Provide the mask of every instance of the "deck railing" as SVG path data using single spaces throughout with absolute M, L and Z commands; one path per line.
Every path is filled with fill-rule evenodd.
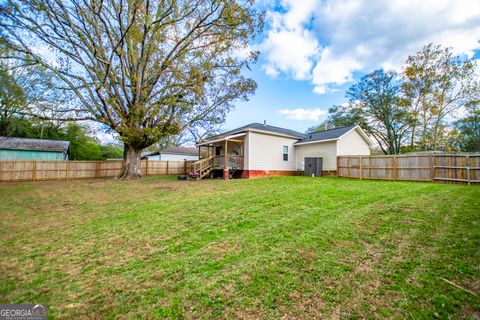
M 233 168 L 238 170 L 242 170 L 244 166 L 244 156 L 232 155 L 227 155 L 227 164 L 228 168 Z M 224 154 L 219 156 L 215 156 L 215 159 L 214 164 L 215 168 L 222 169 L 225 167 L 225 158 Z
M 204 178 L 202 177 L 206 175 L 213 169 L 214 165 L 215 155 L 211 157 L 202 159 L 193 163 L 192 166 L 192 170 L 195 175 L 198 175 L 199 178 Z

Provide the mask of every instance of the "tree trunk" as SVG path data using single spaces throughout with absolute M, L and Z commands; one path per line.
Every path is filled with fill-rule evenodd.
M 124 163 L 121 174 L 119 175 L 119 179 L 131 179 L 140 178 L 142 175 L 140 158 L 142 149 L 138 149 L 130 146 L 125 145 L 124 158 Z
M 7 130 L 8 126 L 8 122 L 6 121 L 0 121 L 0 136 L 7 136 L 8 134 Z
M 416 130 L 416 126 L 415 123 L 412 127 L 411 137 L 410 146 L 411 150 L 409 151 L 413 151 L 414 150 L 415 138 Z

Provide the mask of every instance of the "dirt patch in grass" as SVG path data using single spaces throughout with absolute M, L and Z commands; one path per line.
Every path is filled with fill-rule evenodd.
M 328 314 L 328 310 L 325 303 L 322 299 L 322 295 L 316 295 L 305 297 L 297 291 L 295 291 L 290 294 L 290 298 L 292 299 L 292 306 L 285 306 L 280 309 L 280 311 L 282 314 L 281 319 L 325 319 Z

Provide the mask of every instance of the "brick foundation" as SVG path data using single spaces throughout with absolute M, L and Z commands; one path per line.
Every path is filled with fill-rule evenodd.
M 305 172 L 301 171 L 290 171 L 268 170 L 239 170 L 234 173 L 233 178 L 236 179 L 240 178 L 243 179 L 264 177 L 277 176 L 303 176 Z M 216 170 L 212 173 L 214 178 L 225 178 L 229 171 L 220 170 Z M 337 176 L 337 170 L 330 170 L 328 171 L 323 171 L 323 176 Z
M 254 178 L 259 177 L 280 176 L 292 176 L 301 175 L 304 173 L 301 171 L 288 171 L 268 170 L 243 170 L 241 176 L 241 178 Z

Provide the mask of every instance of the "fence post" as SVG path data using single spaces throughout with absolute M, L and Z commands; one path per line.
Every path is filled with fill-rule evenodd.
M 339 156 L 336 157 L 336 162 L 337 176 L 337 177 L 341 176 L 339 174 L 340 169 L 339 166 Z
M 431 172 L 431 179 L 432 183 L 435 179 L 434 180 L 435 172 L 435 167 L 434 165 L 435 161 L 434 156 L 435 158 L 434 154 L 431 154 L 430 156 Z
M 350 179 L 350 158 L 351 157 L 347 156 L 347 174 Z
M 373 157 L 369 156 L 368 159 L 368 178 L 371 178 L 372 174 L 371 176 L 371 158 Z
M 169 162 L 167 159 L 166 173 L 167 176 L 169 173 Z
M 467 178 L 467 184 L 470 185 L 470 166 L 469 155 L 466 155 L 466 162 Z
M 68 161 L 67 160 L 66 167 L 66 180 L 69 180 L 70 162 Z
M 184 160 L 184 174 L 187 174 L 187 160 Z
M 148 176 L 149 172 L 148 173 L 148 168 L 149 162 L 147 158 L 146 163 L 146 171 L 145 175 Z
M 393 155 L 393 181 L 396 181 L 397 173 L 397 160 L 396 155 Z
M 362 165 L 362 156 L 359 156 L 359 166 L 360 174 L 359 172 L 360 178 L 360 180 L 363 180 Z
M 97 161 L 96 164 L 96 178 L 99 178 L 100 176 L 100 161 Z
M 38 161 L 33 161 L 32 176 L 32 181 L 36 181 L 36 162 Z

